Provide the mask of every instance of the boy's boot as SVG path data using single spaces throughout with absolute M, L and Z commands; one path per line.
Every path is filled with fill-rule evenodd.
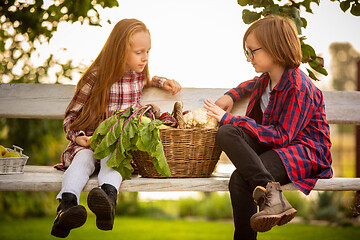
M 253 196 L 254 200 L 259 207 L 259 212 L 254 214 L 250 219 L 250 223 L 253 230 L 259 232 L 265 232 L 269 230 L 276 225 L 283 225 L 291 221 L 295 216 L 297 212 L 290 204 L 286 199 L 281 190 L 279 182 L 269 182 L 266 187 L 266 190 L 264 187 L 258 186 L 254 189 Z
M 117 196 L 117 191 L 115 187 L 109 184 L 104 184 L 99 188 L 95 188 L 90 191 L 88 195 L 87 202 L 90 209 L 96 216 L 96 224 L 99 229 L 104 230 L 112 230 L 114 221 L 116 204 Z
M 66 192 L 62 194 L 62 198 L 59 205 L 57 209 L 57 215 L 54 222 L 51 233 L 54 236 L 58 237 L 63 238 L 67 237 L 71 229 L 80 227 L 85 223 L 87 216 L 86 209 L 82 206 L 77 204 L 77 199 L 74 194 Z

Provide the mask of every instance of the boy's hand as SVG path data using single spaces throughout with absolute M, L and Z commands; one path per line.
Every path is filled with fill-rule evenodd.
M 204 103 L 205 103 L 204 108 L 210 111 L 211 112 L 206 114 L 213 117 L 214 117 L 219 123 L 224 115 L 225 115 L 226 111 L 225 111 L 217 105 L 209 100 L 205 100 Z
M 163 87 L 164 89 L 172 93 L 172 95 L 174 95 L 180 91 L 182 89 L 180 85 L 177 81 L 170 79 L 168 79 L 164 82 Z

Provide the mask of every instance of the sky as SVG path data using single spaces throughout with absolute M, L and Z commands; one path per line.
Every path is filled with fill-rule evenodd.
M 65 23 L 60 24 L 57 32 L 46 48 L 60 58 L 72 58 L 75 65 L 82 64 L 87 66 L 96 58 L 115 24 L 123 18 L 136 18 L 144 22 L 150 31 L 152 40 L 152 46 L 149 63 L 150 75 L 157 75 L 177 80 L 184 87 L 232 88 L 244 81 L 259 75 L 246 60 L 242 48 L 242 38 L 249 25 L 244 24 L 241 17 L 244 8 L 237 4 L 237 0 L 184 0 L 180 1 L 168 0 L 119 0 L 119 7 L 109 9 L 99 10 L 102 21 L 102 27 L 91 27 L 86 25 Z M 314 47 L 317 54 L 325 57 L 325 65 L 330 75 L 322 78 L 321 85 L 326 89 L 331 78 L 329 46 L 332 42 L 350 42 L 356 50 L 360 53 L 360 17 L 356 17 L 347 12 L 342 12 L 338 3 L 327 0 L 322 0 L 320 5 L 312 4 L 314 14 L 302 13 L 300 14 L 308 20 L 308 27 L 302 32 L 307 38 L 306 43 Z M 77 80 L 81 76 L 76 76 L 73 85 Z M 67 51 L 58 51 L 63 47 Z M 300 68 L 305 69 L 306 65 Z M 109 19 L 111 24 L 107 23 Z

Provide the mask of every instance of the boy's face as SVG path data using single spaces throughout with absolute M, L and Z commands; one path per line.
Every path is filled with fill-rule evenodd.
M 149 52 L 151 47 L 151 39 L 149 33 L 144 31 L 140 31 L 142 32 L 138 32 L 134 33 L 131 39 L 130 49 L 129 49 L 127 61 L 127 71 L 133 70 L 139 73 L 143 71 L 145 67 L 148 63 L 149 56 Z
M 253 53 L 253 59 L 248 58 L 247 56 L 247 61 L 252 63 L 252 64 L 254 68 L 257 73 L 271 72 L 272 68 L 276 65 L 275 64 L 272 57 L 264 50 L 257 40 L 255 35 L 252 31 L 248 36 L 245 42 L 245 45 L 248 49 L 253 50 L 260 49 Z

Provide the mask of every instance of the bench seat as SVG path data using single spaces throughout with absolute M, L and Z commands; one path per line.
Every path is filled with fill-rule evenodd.
M 131 180 L 124 180 L 120 187 L 120 191 L 125 192 L 153 192 L 176 191 L 228 191 L 228 185 L 230 174 L 214 173 L 210 178 L 165 178 L 161 179 L 157 178 L 144 178 L 136 176 L 133 176 Z M 63 173 L 62 171 L 57 170 L 51 166 L 37 166 L 29 165 L 24 167 L 24 174 L 18 174 L 0 175 L 0 191 L 60 191 L 62 181 Z M 320 179 L 313 190 L 324 191 L 328 190 L 337 191 L 355 191 L 360 190 L 360 178 L 334 178 L 330 179 Z M 85 187 L 83 191 L 89 191 L 98 185 L 96 176 L 92 176 Z M 292 183 L 282 186 L 282 190 L 298 190 Z
M 75 92 L 75 86 L 71 85 L 49 84 L 0 84 L 0 118 L 26 118 L 49 119 L 63 119 L 65 110 Z M 120 191 L 141 192 L 184 191 L 228 191 L 229 174 L 219 174 L 215 173 L 209 178 L 174 178 L 162 179 L 134 177 L 130 180 L 125 180 L 121 186 Z M 36 166 L 26 165 L 23 174 L 0 175 L 0 191 L 60 191 L 63 173 L 50 166 Z M 214 101 L 223 95 L 228 89 L 212 88 L 183 88 L 181 92 L 173 96 L 169 93 L 156 88 L 149 88 L 144 90 L 142 98 L 142 104 L 152 103 L 158 105 L 162 112 L 171 112 L 175 101 L 182 101 L 184 105 L 184 110 L 192 110 L 203 107 L 204 100 L 209 99 Z M 360 125 L 360 104 L 355 104 L 360 102 L 360 91 L 324 91 L 324 100 L 326 104 L 326 111 L 327 119 L 330 124 L 345 124 Z M 314 190 L 348 191 L 360 191 L 360 178 L 337 178 L 322 179 L 317 182 Z M 231 112 L 235 115 L 244 115 L 247 104 L 247 99 L 235 104 Z M 92 176 L 83 191 L 88 191 L 98 185 L 96 177 Z M 285 190 L 298 190 L 292 183 L 281 187 Z

